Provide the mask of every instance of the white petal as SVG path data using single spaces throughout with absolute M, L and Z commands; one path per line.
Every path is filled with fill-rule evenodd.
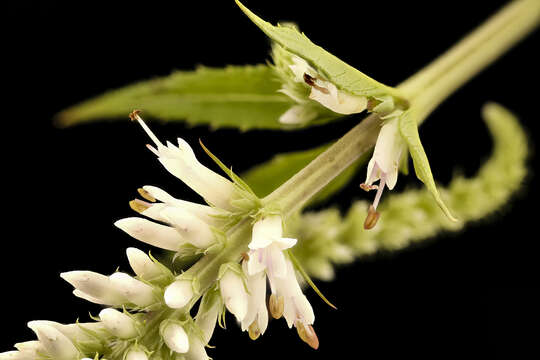
M 166 326 L 163 330 L 162 334 L 164 342 L 169 348 L 175 352 L 180 353 L 184 353 L 188 352 L 189 348 L 189 340 L 187 335 L 183 328 L 179 325 L 175 323 L 171 323 Z
M 180 234 L 184 240 L 199 248 L 206 248 L 216 241 L 214 235 L 209 225 L 204 222 L 184 209 L 173 207 L 169 207 L 161 212 L 161 214 Z
M 291 107 L 279 117 L 279 122 L 283 124 L 292 125 L 299 125 L 304 124 L 309 122 L 317 117 L 317 112 L 311 107 L 299 104 L 300 105 L 295 105 Z
M 162 273 L 159 266 L 153 262 L 151 258 L 141 250 L 131 247 L 126 250 L 129 263 L 136 275 L 143 279 L 148 280 L 154 279 L 160 276 Z
M 257 318 L 257 322 L 259 329 L 260 334 L 263 335 L 265 332 L 267 328 L 268 324 L 268 311 L 265 303 L 265 306 L 259 308 L 258 316 Z
M 133 349 L 128 352 L 126 357 L 125 360 L 148 360 L 148 357 L 144 351 L 135 349 Z
M 80 298 L 93 303 L 101 305 L 120 305 L 118 304 L 109 304 L 106 302 L 102 300 L 91 296 L 77 289 L 76 288 L 73 292 L 73 295 Z
M 310 324 L 310 325 L 314 323 L 315 317 L 313 309 L 305 295 L 301 294 L 294 298 L 294 301 L 298 316 L 305 324 Z
M 79 352 L 72 342 L 63 334 L 52 326 L 36 324 L 29 324 L 29 326 L 36 334 L 39 340 L 43 345 L 43 346 L 50 357 L 56 360 L 74 360 L 79 358 Z
M 80 292 L 74 292 L 75 295 L 86 299 L 94 299 L 100 303 L 112 305 L 121 305 L 126 301 L 125 297 L 111 284 L 109 277 L 90 271 L 71 271 L 60 274 L 61 277 L 75 287 Z M 84 294 L 88 296 L 80 296 L 78 296 Z
M 313 86 L 309 98 L 316 101 L 322 105 L 337 113 L 349 115 L 347 114 L 359 113 L 363 111 L 367 108 L 367 98 L 362 96 L 356 96 L 337 89 L 334 84 L 327 81 L 318 80 L 316 84 L 328 90 L 324 92 Z
M 280 238 L 280 239 L 276 241 L 276 245 L 278 245 L 281 250 L 285 250 L 293 247 L 297 243 L 297 239 L 291 238 Z
M 117 310 L 110 308 L 104 309 L 98 314 L 101 320 L 109 332 L 115 336 L 122 339 L 128 339 L 136 337 L 138 334 L 135 322 L 132 318 L 125 314 Z
M 208 360 L 209 358 L 206 352 L 204 344 L 203 344 L 197 336 L 192 336 L 190 339 L 190 346 L 189 350 L 185 355 L 185 359 L 188 360 Z
M 271 244 L 267 249 L 267 254 L 268 258 L 267 263 L 267 272 L 273 274 L 271 275 L 276 277 L 281 278 L 285 277 L 287 272 L 287 267 L 284 255 L 281 249 L 277 245 Z
M 183 307 L 193 298 L 193 293 L 192 282 L 188 280 L 177 280 L 168 286 L 165 291 L 164 296 L 165 303 L 171 308 L 178 309 Z
M 143 189 L 147 191 L 150 195 L 168 205 L 181 208 L 186 210 L 205 222 L 210 225 L 215 225 L 219 224 L 219 219 L 216 219 L 217 214 L 218 215 L 222 213 L 218 210 L 209 206 L 174 198 L 163 190 L 157 187 L 153 186 L 144 186 Z M 160 205 L 159 203 L 154 205 Z
M 156 301 L 154 296 L 153 287 L 133 278 L 129 275 L 121 272 L 116 272 L 109 277 L 111 282 L 124 296 L 130 302 L 141 307 L 145 307 L 155 303 Z
M 0 360 L 36 360 L 38 355 L 27 352 L 13 351 L 10 351 L 6 352 L 0 353 Z
M 18 350 L 22 352 L 30 352 L 34 353 L 40 351 L 38 352 L 43 352 L 45 351 L 43 345 L 37 340 L 31 340 L 33 341 L 28 341 L 14 344 L 16 345 L 13 346 Z
M 220 280 L 220 289 L 222 297 L 226 307 L 231 313 L 235 315 L 238 321 L 242 321 L 246 315 L 248 306 L 248 296 L 242 278 L 237 274 L 229 270 L 223 276 Z
M 262 248 L 262 249 L 251 250 L 249 253 L 249 259 L 247 263 L 247 274 L 254 275 L 266 269 L 266 249 Z
M 138 240 L 157 247 L 168 250 L 175 251 L 179 250 L 180 246 L 185 243 L 185 242 L 180 235 L 174 228 L 167 226 L 155 223 L 146 219 L 135 217 L 130 217 L 119 220 L 113 224 Z
M 249 294 L 248 301 L 248 310 L 245 317 L 242 321 L 241 326 L 242 330 L 244 331 L 256 320 L 257 316 L 260 311 L 261 307 L 266 309 L 266 276 L 264 272 L 259 273 L 252 276 L 247 275 L 247 282 Z M 247 271 L 247 263 L 244 261 L 243 266 L 244 273 L 248 272 Z
M 71 340 L 75 342 L 80 341 L 85 342 L 83 341 L 96 340 L 93 336 L 89 334 L 88 330 L 94 333 L 99 333 L 104 331 L 104 325 L 98 322 L 85 323 L 65 324 L 58 323 L 53 321 L 41 320 L 36 320 L 28 323 L 28 327 L 32 328 L 41 326 L 45 325 L 53 327 L 59 331 Z M 22 346 L 33 346 L 29 344 L 26 344 Z
M 406 147 L 405 143 L 399 132 L 398 125 L 398 118 L 392 118 L 392 119 L 383 124 L 378 136 L 373 155 L 373 157 L 379 167 L 386 175 L 386 184 L 389 189 L 393 189 L 397 181 L 399 162 L 402 155 Z
M 277 215 L 269 215 L 256 222 L 253 226 L 252 235 L 252 239 L 249 245 L 249 249 L 258 249 L 266 247 L 274 241 L 281 239 L 282 233 L 282 223 L 281 216 Z

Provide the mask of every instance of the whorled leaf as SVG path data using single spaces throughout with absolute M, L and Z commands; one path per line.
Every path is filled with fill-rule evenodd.
M 149 117 L 167 121 L 185 121 L 191 125 L 208 125 L 213 128 L 226 127 L 234 127 L 242 130 L 257 129 L 279 129 L 284 127 L 278 121 L 279 117 L 295 103 L 290 98 L 278 92 L 280 84 L 273 68 L 266 65 L 230 66 L 224 68 L 214 68 L 200 67 L 193 71 L 177 71 L 168 76 L 141 82 L 111 91 L 62 111 L 57 116 L 57 123 L 62 126 L 67 126 L 105 119 L 118 118 L 127 119 L 127 114 L 134 109 L 142 109 Z
M 329 81 L 341 89 L 354 95 L 365 96 L 378 100 L 390 96 L 395 104 L 405 108 L 409 105 L 406 100 L 397 89 L 385 85 L 369 77 L 309 40 L 304 34 L 299 32 L 295 27 L 289 26 L 275 26 L 265 21 L 256 15 L 247 8 L 239 1 L 235 0 L 240 9 L 269 37 L 288 51 L 304 59 Z
M 328 144 L 312 149 L 278 154 L 268 161 L 255 166 L 242 174 L 242 177 L 255 193 L 261 198 L 269 194 L 299 171 L 331 145 Z M 368 156 L 363 156 L 341 174 L 332 181 L 312 199 L 311 204 L 317 203 L 326 200 L 337 192 L 342 188 L 349 183 L 356 173 L 359 167 L 366 162 Z
M 408 147 L 408 150 L 412 158 L 416 175 L 425 185 L 428 190 L 432 195 L 436 202 L 448 218 L 453 221 L 458 221 L 452 214 L 442 199 L 435 183 L 428 159 L 419 137 L 418 126 L 414 113 L 410 111 L 406 111 L 399 117 L 399 130 Z

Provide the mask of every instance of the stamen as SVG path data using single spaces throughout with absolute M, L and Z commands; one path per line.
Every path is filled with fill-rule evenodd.
M 329 90 L 316 84 L 315 80 L 317 79 L 313 77 L 306 73 L 305 72 L 303 77 L 305 82 L 305 83 L 314 88 L 325 94 L 329 94 L 330 93 Z
M 145 199 L 151 202 L 156 202 L 156 200 L 149 192 L 142 188 L 138 188 L 137 190 L 140 195 Z
M 297 320 L 295 324 L 296 329 L 298 334 L 301 339 L 311 347 L 314 349 L 318 349 L 319 345 L 319 341 L 317 336 L 312 326 L 303 324 L 300 320 Z
M 382 173 L 380 177 L 380 180 L 378 188 L 373 204 L 374 209 L 376 209 L 378 205 L 383 191 L 386 184 L 386 174 L 384 173 Z
M 284 298 L 283 296 L 279 296 L 279 297 L 274 294 L 271 294 L 269 300 L 269 310 L 271 315 L 274 319 L 278 319 L 282 317 L 283 316 L 284 306 Z
M 370 185 L 366 183 L 361 183 L 360 186 L 361 189 L 367 192 L 378 189 L 378 185 Z
M 147 144 L 146 147 L 153 153 L 157 156 L 161 156 L 159 152 L 159 151 L 149 144 Z
M 137 199 L 135 199 L 131 201 L 130 200 L 129 204 L 132 210 L 137 211 L 135 212 L 141 213 L 148 209 L 148 208 L 152 205 L 144 201 Z
M 163 145 L 155 135 L 145 123 L 141 117 L 139 115 L 141 111 L 139 110 L 133 110 L 135 111 L 131 112 L 129 116 L 132 121 L 136 120 L 141 126 L 158 148 Z
M 248 253 L 245 252 L 241 254 L 241 256 L 244 262 L 245 261 L 249 261 L 249 257 Z
M 376 224 L 380 216 L 380 213 L 376 211 L 373 205 L 370 205 L 369 209 L 368 210 L 368 214 L 365 220 L 364 225 L 364 229 L 367 230 L 372 229 Z
M 256 320 L 249 326 L 248 331 L 248 333 L 251 340 L 256 340 L 260 335 L 260 330 L 258 326 L 257 320 Z

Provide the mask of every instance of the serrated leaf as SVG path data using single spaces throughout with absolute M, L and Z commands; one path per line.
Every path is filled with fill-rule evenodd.
M 417 123 L 414 114 L 410 111 L 406 111 L 399 119 L 399 128 L 401 135 L 408 145 L 408 150 L 413 160 L 414 167 L 417 178 L 423 182 L 428 190 L 432 195 L 439 206 L 448 218 L 453 221 L 457 221 L 443 201 L 437 188 L 431 170 L 427 156 L 420 140 Z
M 360 96 L 367 96 L 375 98 L 387 96 L 392 96 L 395 102 L 406 106 L 407 102 L 398 90 L 376 81 L 343 61 L 319 46 L 310 41 L 304 34 L 299 32 L 295 27 L 289 26 L 275 26 L 265 21 L 256 15 L 247 8 L 239 1 L 235 0 L 240 9 L 269 37 L 288 51 L 304 59 L 320 73 L 340 89 L 344 90 L 352 94 Z
M 143 110 L 151 117 L 166 121 L 185 121 L 191 125 L 209 125 L 214 128 L 225 127 L 235 127 L 243 130 L 256 129 L 279 129 L 284 126 L 277 121 L 281 115 L 295 103 L 288 97 L 276 91 L 280 89 L 280 84 L 272 68 L 266 65 L 230 66 L 224 68 L 214 68 L 200 67 L 193 71 L 177 71 L 168 76 L 141 82 L 112 91 L 67 109 L 57 115 L 57 123 L 62 126 L 67 126 L 111 118 L 127 119 L 127 115 L 135 108 Z
M 328 148 L 331 144 L 327 144 L 313 149 L 278 154 L 268 161 L 255 166 L 242 174 L 244 180 L 251 188 L 260 199 L 269 194 L 308 164 L 320 154 Z M 312 199 L 311 204 L 317 203 L 326 200 L 337 192 L 347 184 L 355 175 L 359 167 L 367 161 L 368 157 L 366 154 L 359 159 L 345 171 L 333 180 Z

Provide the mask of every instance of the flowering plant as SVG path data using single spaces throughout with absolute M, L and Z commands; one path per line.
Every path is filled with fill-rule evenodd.
M 540 5 L 537 0 L 522 0 L 511 3 L 438 60 L 396 87 L 389 87 L 364 74 L 313 43 L 292 24 L 270 25 L 237 1 L 241 10 L 272 40 L 272 64 L 223 69 L 201 69 L 191 73 L 178 73 L 152 83 L 143 83 L 116 91 L 63 111 L 58 119 L 68 125 L 125 112 L 144 129 L 153 144 L 147 146 L 166 170 L 196 192 L 203 200 L 194 202 L 178 199 L 156 186 L 144 186 L 137 190 L 141 198 L 129 203 L 138 216 L 116 220 L 115 225 L 140 242 L 173 254 L 173 267 L 135 247 L 126 251 L 133 275 L 120 271 L 107 276 L 89 271 L 69 271 L 60 276 L 74 287 L 74 295 L 105 307 L 92 322 L 65 324 L 48 321 L 33 321 L 28 324 L 39 339 L 16 344 L 16 350 L 0 354 L 0 359 L 110 359 L 142 360 L 147 359 L 206 359 L 216 325 L 225 326 L 225 314 L 230 311 L 243 331 L 254 341 L 267 332 L 270 318 L 284 320 L 289 328 L 294 327 L 300 339 L 316 350 L 319 346 L 313 308 L 305 294 L 309 286 L 333 308 L 311 278 L 332 279 L 333 264 L 351 262 L 355 257 L 382 248 L 399 248 L 416 239 L 426 238 L 441 229 L 458 230 L 466 222 L 483 217 L 505 203 L 524 176 L 525 136 L 516 118 L 501 106 L 490 102 L 482 111 L 496 143 L 492 156 L 473 179 L 456 178 L 447 189 L 438 190 L 417 128 L 448 95 L 532 30 L 539 23 Z M 369 112 L 368 116 L 333 145 L 299 153 L 280 155 L 285 162 L 275 159 L 239 176 L 201 143 L 202 150 L 216 163 L 215 170 L 201 164 L 198 150 L 179 137 L 175 143 L 160 140 L 144 121 L 136 107 L 153 116 L 189 118 L 198 123 L 221 124 L 243 128 L 295 128 L 328 123 L 346 115 Z M 225 78 L 232 92 L 255 88 L 264 106 L 244 107 L 232 102 L 220 111 L 173 101 L 174 111 L 164 104 L 174 98 L 173 89 L 184 93 L 214 86 Z M 366 191 L 377 190 L 373 205 L 357 202 L 344 217 L 332 209 L 302 212 L 316 197 L 329 196 L 349 181 L 367 155 L 375 148 L 367 164 L 365 182 L 359 186 Z M 394 189 L 400 171 L 406 174 L 410 154 L 416 175 L 426 189 L 397 194 L 381 202 L 383 188 Z M 286 172 L 297 157 L 301 165 L 287 181 L 265 194 L 261 191 L 275 174 Z M 176 266 L 176 260 L 194 259 L 189 265 Z M 502 181 L 496 174 L 503 169 L 507 175 Z

